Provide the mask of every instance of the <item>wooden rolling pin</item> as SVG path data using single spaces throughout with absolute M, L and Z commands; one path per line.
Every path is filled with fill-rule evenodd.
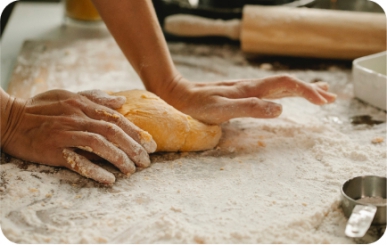
M 273 55 L 280 55 L 323 58 L 352 59 L 386 50 L 386 16 L 381 13 L 372 13 L 345 11 L 301 8 L 255 6 L 244 6 L 242 20 L 235 19 L 226 21 L 209 19 L 190 15 L 174 15 L 166 18 L 164 27 L 166 31 L 174 35 L 195 37 L 206 36 L 224 36 L 234 39 L 240 39 L 243 52 Z

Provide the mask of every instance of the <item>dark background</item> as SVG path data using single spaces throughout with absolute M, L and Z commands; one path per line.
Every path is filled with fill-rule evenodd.
M 373 12 L 383 12 L 382 8 L 376 4 L 367 0 L 318 0 L 311 6 L 314 8 L 334 9 L 347 10 L 351 10 Z M 14 1 L 7 6 L 3 11 L 1 15 L 0 23 L 1 25 L 0 34 L 0 38 L 8 20 L 17 1 Z M 20 0 L 20 2 L 60 2 L 60 0 Z M 243 0 L 224 0 L 220 2 L 224 3 L 230 2 L 241 1 Z M 203 2 L 211 2 L 215 3 L 220 1 L 211 0 L 213 1 L 207 0 L 200 0 Z M 260 0 L 263 1 L 276 1 L 274 0 Z M 152 0 L 155 2 L 163 0 Z M 186 1 L 184 0 L 175 0 L 178 1 Z M 161 12 L 156 9 L 157 13 Z M 159 5 L 155 4 L 156 8 Z

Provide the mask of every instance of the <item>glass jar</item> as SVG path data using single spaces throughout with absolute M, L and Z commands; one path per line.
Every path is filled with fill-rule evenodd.
M 99 14 L 91 0 L 64 0 L 65 13 L 66 23 L 70 23 L 74 22 L 78 24 L 89 24 L 93 25 L 98 24 L 102 22 L 102 20 Z

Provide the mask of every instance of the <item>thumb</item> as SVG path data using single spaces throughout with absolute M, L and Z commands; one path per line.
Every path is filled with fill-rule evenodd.
M 112 109 L 117 109 L 121 107 L 126 101 L 126 98 L 123 96 L 113 96 L 101 90 L 89 90 L 85 91 L 82 91 L 77 93 L 86 97 L 90 100 L 98 104 L 108 107 Z

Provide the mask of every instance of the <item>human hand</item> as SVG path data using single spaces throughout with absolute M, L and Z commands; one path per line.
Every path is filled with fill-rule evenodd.
M 150 135 L 136 126 L 114 110 L 122 106 L 127 98 L 112 96 L 98 90 L 87 91 L 77 94 L 62 90 L 53 90 L 38 95 L 26 101 L 15 100 L 9 113 L 6 131 L 2 132 L 1 147 L 3 151 L 21 159 L 53 166 L 61 166 L 72 170 L 84 176 L 105 184 L 111 184 L 115 182 L 115 176 L 106 170 L 94 164 L 84 156 L 79 154 L 74 150 L 79 149 L 93 153 L 105 159 L 117 167 L 122 173 L 129 175 L 135 172 L 136 167 L 146 167 L 150 165 L 148 153 L 156 151 L 156 144 Z
M 156 93 L 168 103 L 177 109 L 201 121 L 210 124 L 219 124 L 233 118 L 242 117 L 267 118 L 274 118 L 279 116 L 282 111 L 282 105 L 263 99 L 277 99 L 287 97 L 303 97 L 313 104 L 322 105 L 334 102 L 337 95 L 327 92 L 329 85 L 324 82 L 311 83 L 306 83 L 294 77 L 286 75 L 280 75 L 257 79 L 246 79 L 237 81 L 233 81 L 204 83 L 191 83 L 180 77 L 176 78 L 166 90 Z

